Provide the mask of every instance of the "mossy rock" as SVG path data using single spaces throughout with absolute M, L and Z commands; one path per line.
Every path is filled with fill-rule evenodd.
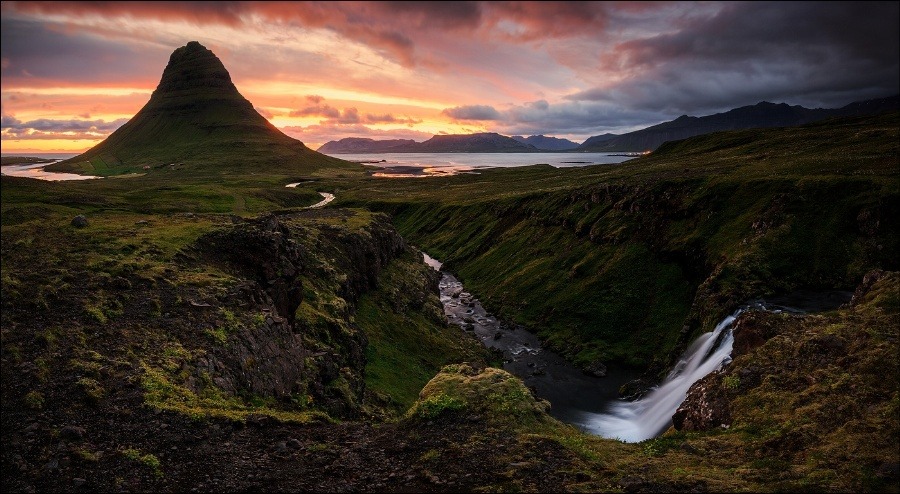
M 558 425 L 557 421 L 547 414 L 551 404 L 545 400 L 537 398 L 519 379 L 504 370 L 490 367 L 479 369 L 466 363 L 447 365 L 423 388 L 416 402 L 407 413 L 407 419 L 427 421 L 449 419 L 482 420 L 491 426 L 515 428 Z

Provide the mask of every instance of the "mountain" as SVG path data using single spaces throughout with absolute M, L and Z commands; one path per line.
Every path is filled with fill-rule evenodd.
M 528 137 L 518 136 L 512 136 L 512 139 L 525 144 L 529 144 L 542 151 L 564 151 L 577 148 L 579 144 L 575 142 L 565 139 L 540 135 L 533 135 Z
M 409 139 L 376 140 L 368 138 L 362 138 L 350 137 L 334 141 L 330 141 L 320 147 L 317 151 L 321 153 L 337 154 L 348 153 L 371 153 L 394 152 L 398 149 L 418 145 L 416 141 Z
M 619 135 L 610 133 L 600 135 L 591 137 L 583 142 L 578 148 L 590 148 L 600 144 L 608 141 L 614 138 L 619 137 Z
M 341 162 L 308 149 L 303 143 L 284 134 L 256 111 L 251 103 L 238 92 L 222 62 L 209 50 L 195 40 L 173 52 L 157 87 L 144 107 L 126 123 L 97 145 L 80 155 L 54 166 L 58 169 L 72 169 L 106 175 L 173 164 L 210 165 L 220 168 L 232 166 L 249 166 L 256 163 L 268 166 L 296 166 L 307 169 Z
M 871 115 L 899 109 L 900 96 L 852 103 L 837 109 L 810 109 L 800 106 L 762 102 L 755 105 L 737 108 L 721 113 L 700 117 L 683 115 L 674 120 L 666 122 L 640 130 L 616 136 L 609 134 L 589 138 L 576 150 L 581 151 L 602 152 L 654 150 L 666 141 L 678 140 L 719 131 L 774 127 L 783 127 L 800 125 L 829 118 Z
M 337 154 L 344 153 L 379 153 L 383 152 L 418 153 L 487 152 L 539 152 L 536 147 L 496 133 L 476 133 L 472 134 L 436 135 L 421 143 L 410 140 L 375 140 L 364 138 L 347 138 L 336 141 L 330 141 L 319 148 L 318 151 Z
M 512 138 L 495 133 L 474 133 L 476 134 L 453 135 L 436 135 L 417 146 L 419 152 L 424 152 L 534 152 L 538 151 L 534 146 L 519 142 Z

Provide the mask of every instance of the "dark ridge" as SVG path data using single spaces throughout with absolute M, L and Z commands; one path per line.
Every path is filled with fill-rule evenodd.
M 838 109 L 810 109 L 800 106 L 791 106 L 784 103 L 777 104 L 765 101 L 754 105 L 737 108 L 721 113 L 699 117 L 683 115 L 673 120 L 632 132 L 620 135 L 606 134 L 589 138 L 579 147 L 577 151 L 606 152 L 631 151 L 635 152 L 655 150 L 665 142 L 677 140 L 721 131 L 796 126 L 832 118 L 873 115 L 900 109 L 900 96 L 889 97 L 852 103 Z

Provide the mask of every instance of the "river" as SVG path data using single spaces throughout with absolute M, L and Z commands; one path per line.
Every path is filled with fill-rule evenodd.
M 618 390 L 621 385 L 640 376 L 635 372 L 608 367 L 606 377 L 599 378 L 587 375 L 554 352 L 542 348 L 538 337 L 521 327 L 501 321 L 486 311 L 452 274 L 442 271 L 440 298 L 449 321 L 465 331 L 473 332 L 485 346 L 503 351 L 503 369 L 521 378 L 540 397 L 551 402 L 550 414 L 589 433 L 626 442 L 638 442 L 658 436 L 672 425 L 672 416 L 685 398 L 692 384 L 729 363 L 733 344 L 732 325 L 741 312 L 750 309 L 801 314 L 831 310 L 850 300 L 853 292 L 839 291 L 818 292 L 812 291 L 798 291 L 789 295 L 750 302 L 722 320 L 713 331 L 700 335 L 681 356 L 678 363 L 662 382 L 639 400 L 626 401 L 619 398 Z M 424 262 L 440 272 L 441 263 L 424 253 Z
M 472 332 L 485 346 L 503 351 L 503 368 L 523 380 L 526 385 L 534 389 L 537 395 L 551 403 L 550 414 L 562 421 L 575 424 L 582 419 L 584 413 L 600 413 L 605 411 L 609 403 L 618 398 L 618 389 L 623 384 L 640 376 L 636 372 L 608 367 L 606 377 L 600 378 L 588 375 L 551 350 L 543 348 L 537 336 L 519 326 L 501 321 L 486 311 L 479 301 L 466 292 L 460 282 L 450 273 L 443 272 L 440 284 L 440 298 L 450 322 Z M 425 262 L 435 269 L 440 270 L 441 263 L 425 254 Z

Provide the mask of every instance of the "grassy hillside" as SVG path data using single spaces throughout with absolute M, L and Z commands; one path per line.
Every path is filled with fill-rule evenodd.
M 898 182 L 898 115 L 894 114 L 792 128 L 719 133 L 672 143 L 645 158 L 614 166 L 566 170 L 537 166 L 524 169 L 490 171 L 481 175 L 435 179 L 428 188 L 413 180 L 367 183 L 338 196 L 341 200 L 390 212 L 402 234 L 453 269 L 492 310 L 532 327 L 555 348 L 585 364 L 597 359 L 643 366 L 656 362 L 658 370 L 691 339 L 751 298 L 805 289 L 850 289 L 872 268 L 897 269 L 899 196 Z

